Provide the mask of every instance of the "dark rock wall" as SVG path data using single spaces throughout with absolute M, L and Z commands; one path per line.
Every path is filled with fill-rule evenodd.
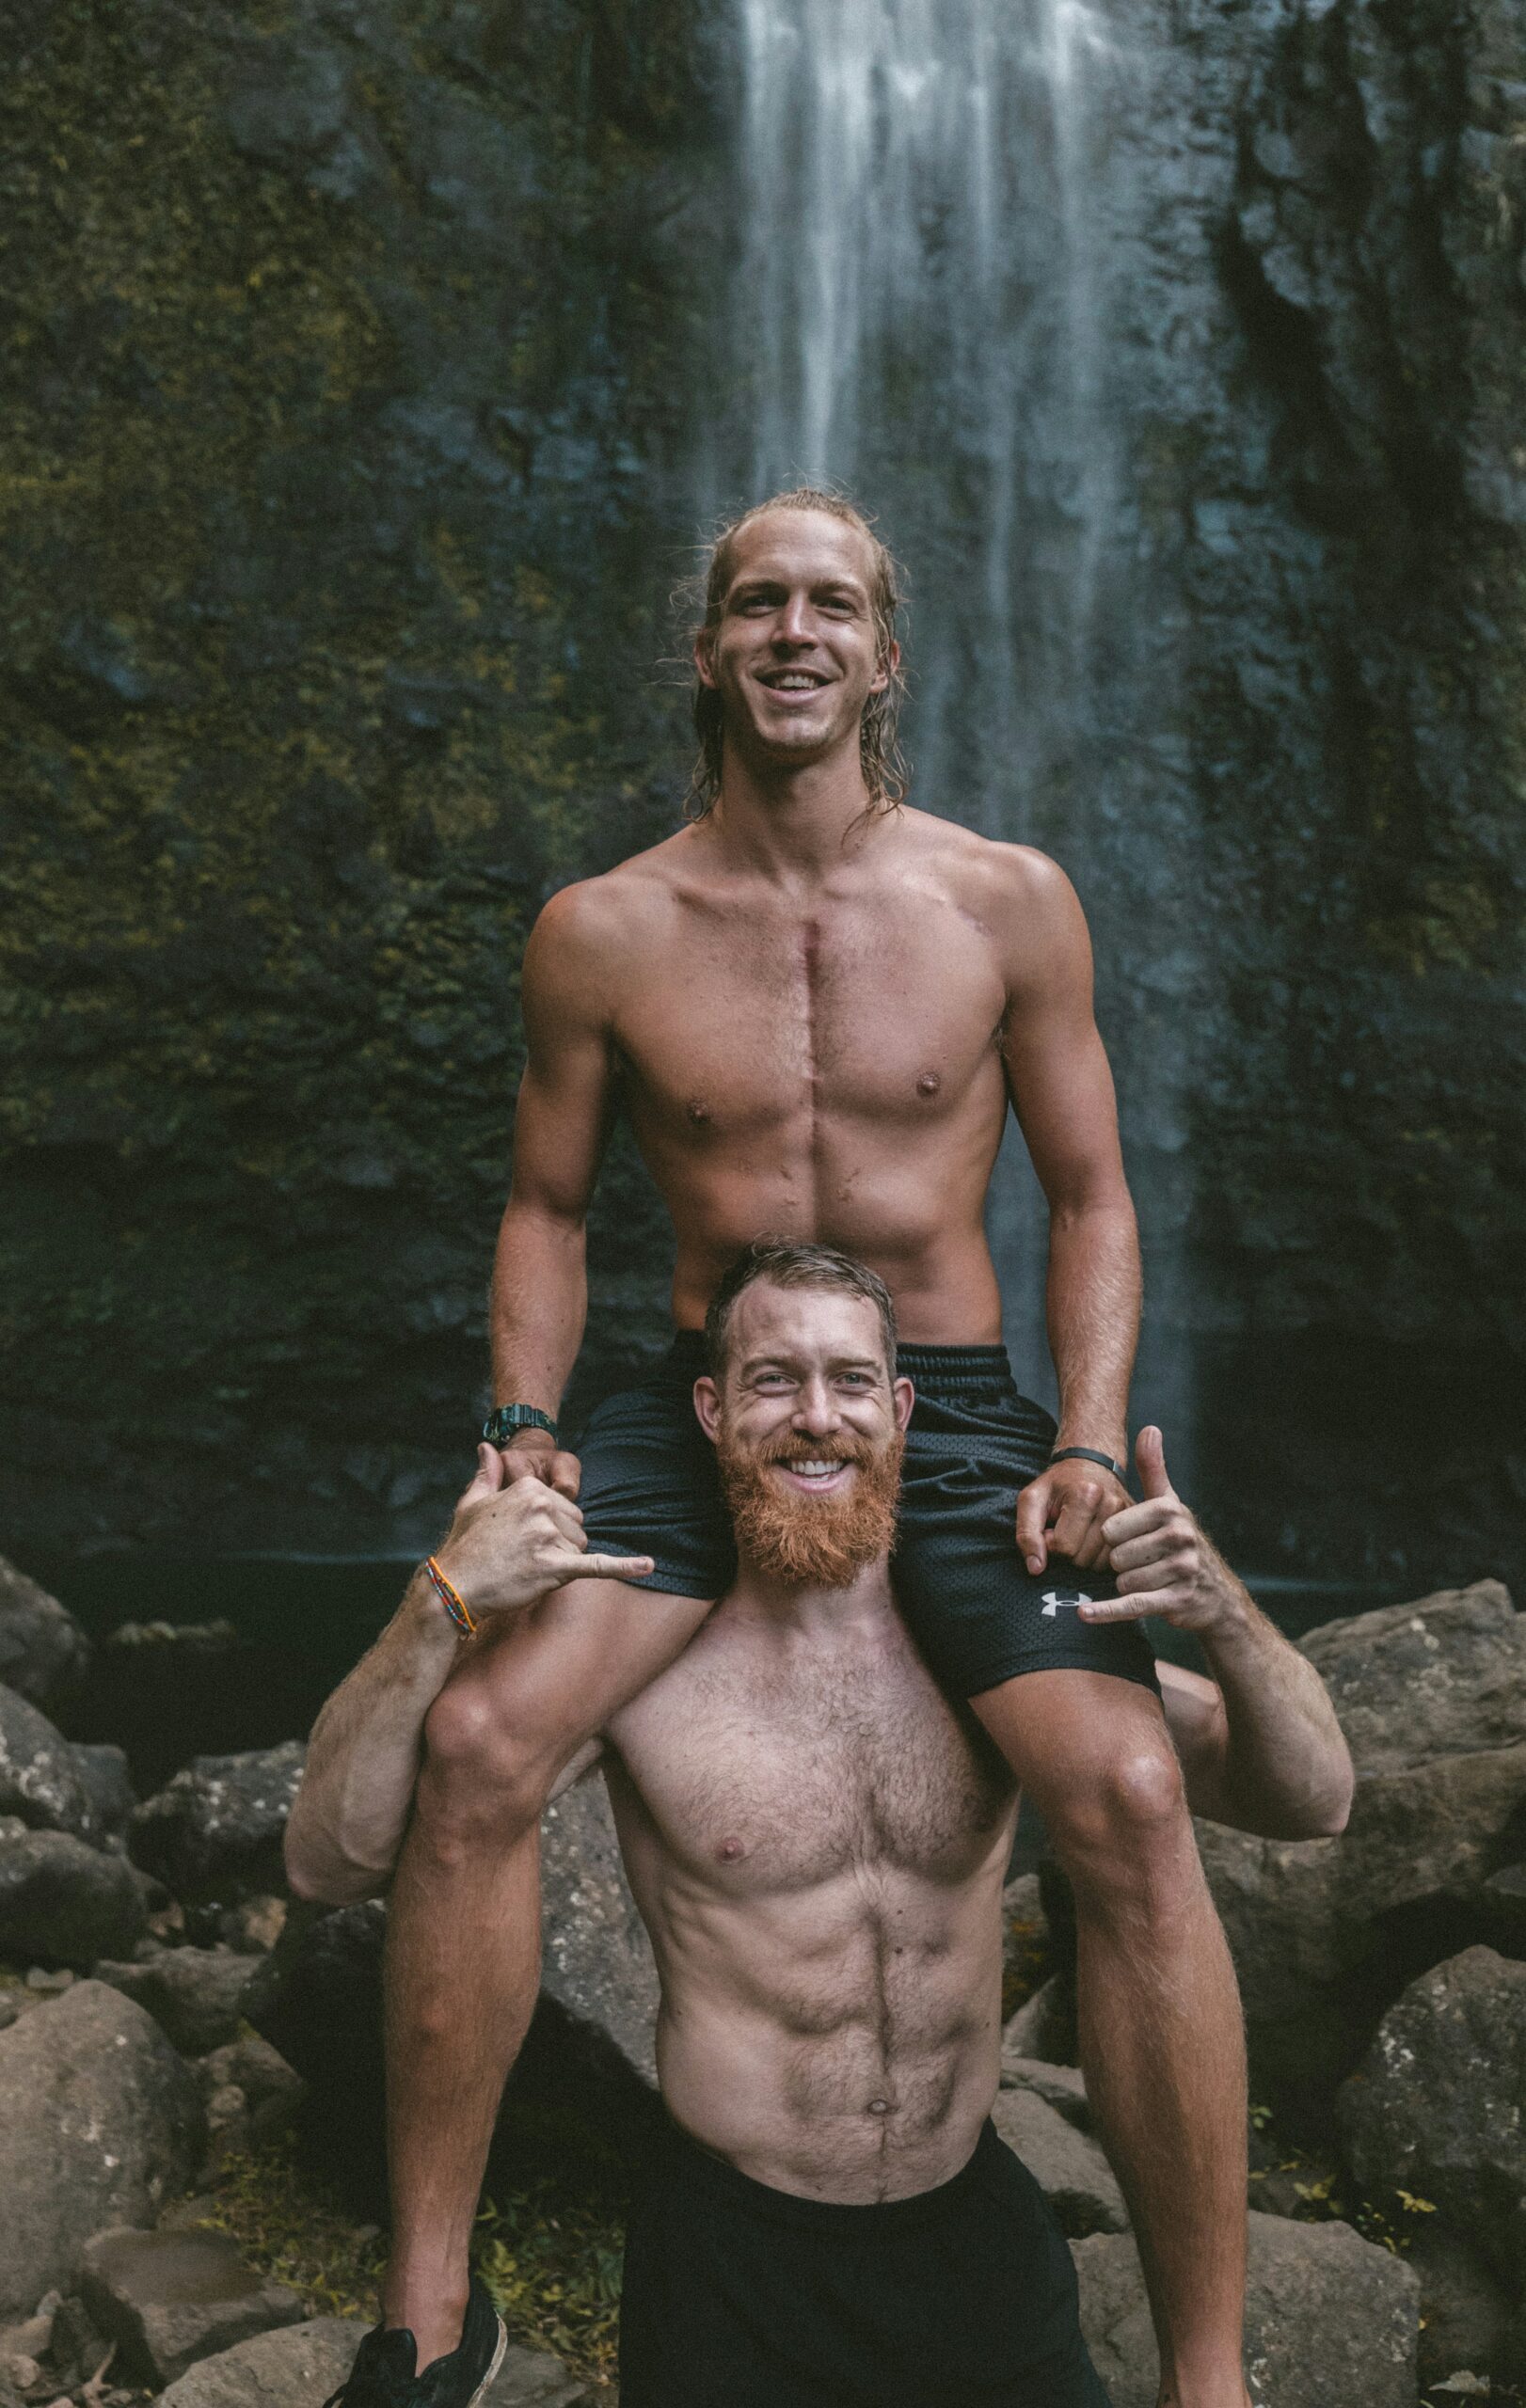
M 103 1537 L 359 1550 L 416 1545 L 451 1492 L 482 1378 L 483 1291 L 511 1141 L 517 952 L 540 896 L 670 827 L 687 769 L 682 703 L 655 672 L 693 522 L 695 417 L 723 405 L 727 19 L 709 0 L 299 0 L 242 8 L 62 1 L 5 9 L 3 173 L 6 826 L 6 1358 L 0 1395 L 9 1548 Z M 1156 1344 L 1187 1365 L 1200 1494 L 1224 1541 L 1263 1566 L 1352 1576 L 1507 1575 L 1520 1503 L 1521 1175 L 1518 832 L 1526 758 L 1522 219 L 1526 190 L 1526 8 L 1519 0 L 1184 4 L 1133 23 L 1152 65 L 1114 137 L 1121 292 L 1113 367 L 1141 623 L 1089 742 L 1128 772 L 1077 858 L 1037 812 L 1103 930 L 1102 983 L 1152 1259 L 1175 1259 Z M 617 1145 L 592 1244 L 600 1386 L 658 1342 L 666 1246 L 644 1175 Z M 1170 1054 L 1168 1129 L 1147 1094 L 1162 1049 Z

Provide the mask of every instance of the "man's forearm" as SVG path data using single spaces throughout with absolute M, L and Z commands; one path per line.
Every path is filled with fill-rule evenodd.
M 389 1879 L 405 1831 L 419 1764 L 423 1723 L 456 1658 L 459 1637 L 422 1571 L 415 1575 L 400 1608 L 378 1640 L 324 1706 L 311 1734 L 304 1772 L 288 1826 L 285 1847 L 288 1873 L 296 1894 L 335 1905 L 374 1895 Z
M 1200 1633 L 1211 1671 L 1220 1690 L 1228 1727 L 1221 1777 L 1228 1819 L 1267 1836 L 1296 1838 L 1332 1834 L 1343 1828 L 1354 1786 L 1350 1756 L 1327 1691 L 1316 1670 L 1264 1616 L 1228 1567 L 1218 1559 L 1232 1603 L 1220 1623 Z
M 582 1338 L 587 1301 L 585 1227 L 511 1197 L 499 1233 L 490 1307 L 494 1402 L 530 1403 L 555 1418 Z
M 1060 1399 L 1058 1444 L 1095 1447 L 1126 1461 L 1128 1397 L 1139 1328 L 1142 1280 L 1137 1226 L 1131 1202 L 1125 1191 L 1089 1206 L 1051 1208 L 1046 1322 Z

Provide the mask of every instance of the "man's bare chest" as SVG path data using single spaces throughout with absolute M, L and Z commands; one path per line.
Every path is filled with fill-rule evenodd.
M 964 917 L 939 902 L 923 908 L 789 913 L 691 912 L 625 981 L 614 1030 L 633 1116 L 654 1133 L 699 1144 L 755 1134 L 793 1119 L 930 1123 L 1002 1085 L 998 1045 L 1006 996 L 989 939 Z
M 812 1673 L 766 1680 L 723 1664 L 663 1681 L 621 1721 L 618 1749 L 666 1852 L 706 1884 L 737 1895 L 807 1891 L 847 1877 L 906 1876 L 939 1883 L 957 1883 L 981 1863 L 1010 1809 L 1012 1791 L 1004 1767 L 961 1722 L 910 1650 L 853 1672 L 825 1662 Z

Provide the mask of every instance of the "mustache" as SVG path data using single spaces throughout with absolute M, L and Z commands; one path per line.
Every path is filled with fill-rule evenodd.
M 754 1459 L 764 1465 L 819 1461 L 865 1465 L 874 1461 L 879 1451 L 871 1441 L 856 1433 L 843 1431 L 829 1439 L 815 1441 L 798 1433 L 786 1432 L 759 1446 Z

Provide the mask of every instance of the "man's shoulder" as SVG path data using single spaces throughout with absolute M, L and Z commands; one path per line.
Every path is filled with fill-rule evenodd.
M 956 822 L 927 812 L 907 812 L 908 832 L 919 850 L 959 886 L 962 901 L 1009 907 L 1016 901 L 1032 908 L 1069 897 L 1073 891 L 1064 871 L 1053 858 L 1030 845 L 990 838 Z
M 682 846 L 681 832 L 597 875 L 567 884 L 551 895 L 541 910 L 533 933 L 540 949 L 601 945 L 616 935 L 627 941 L 644 918 L 661 909 L 671 899 L 677 869 L 673 849 Z

